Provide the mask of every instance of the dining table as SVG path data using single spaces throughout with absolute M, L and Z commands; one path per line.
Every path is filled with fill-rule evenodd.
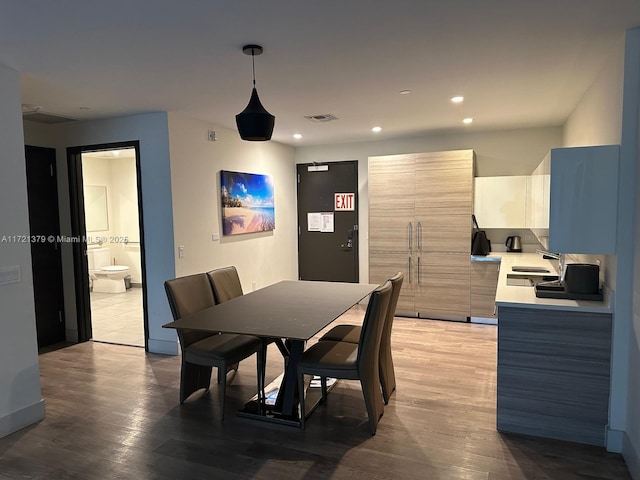
M 306 342 L 352 307 L 369 295 L 378 285 L 370 284 L 318 281 L 294 281 L 284 280 L 245 294 L 163 325 L 164 328 L 184 329 L 213 332 L 254 335 L 267 340 L 275 340 L 284 359 L 284 373 L 277 378 L 277 395 L 274 403 L 267 408 L 262 405 L 256 405 L 255 398 L 238 413 L 244 416 L 286 424 L 300 425 L 298 397 L 305 392 L 298 392 L 297 379 L 297 364 L 304 351 Z M 270 385 L 267 390 L 274 388 Z

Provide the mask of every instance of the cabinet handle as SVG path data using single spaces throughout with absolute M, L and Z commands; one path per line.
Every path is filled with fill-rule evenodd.
M 407 230 L 408 238 L 408 247 L 410 253 L 412 250 L 412 239 L 413 229 L 412 224 L 410 221 L 408 224 L 408 232 Z
M 412 282 L 412 258 L 410 255 L 408 258 L 408 279 L 410 285 Z
M 418 250 L 421 251 L 422 249 L 422 227 L 421 222 L 418 222 L 417 225 L 417 242 Z
M 417 284 L 419 285 L 421 282 L 420 276 L 421 264 L 421 257 L 418 257 L 417 262 Z

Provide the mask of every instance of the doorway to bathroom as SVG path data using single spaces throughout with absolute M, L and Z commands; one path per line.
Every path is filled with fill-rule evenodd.
M 144 268 L 144 249 L 138 142 L 82 147 L 68 151 L 72 210 L 72 231 L 82 240 L 74 247 L 74 257 L 79 341 L 91 340 L 146 348 L 148 327 L 146 311 L 146 294 Z

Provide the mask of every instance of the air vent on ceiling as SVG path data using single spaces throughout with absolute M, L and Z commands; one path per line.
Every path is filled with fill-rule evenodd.
M 320 114 L 316 115 L 306 116 L 304 118 L 314 122 L 328 122 L 333 120 L 337 120 L 338 118 L 333 115 L 329 114 Z
M 59 115 L 43 112 L 40 106 L 29 104 L 22 104 L 23 119 L 26 119 L 30 121 L 47 124 L 54 124 L 75 121 L 76 119 Z
M 76 119 L 59 115 L 52 114 L 39 111 L 28 113 L 23 113 L 23 119 L 35 122 L 46 124 L 55 124 L 76 121 Z

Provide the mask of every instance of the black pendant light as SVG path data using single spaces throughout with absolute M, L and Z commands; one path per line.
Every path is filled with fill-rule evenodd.
M 275 121 L 275 117 L 268 112 L 262 105 L 259 99 L 255 85 L 255 66 L 254 57 L 263 53 L 263 48 L 258 45 L 246 45 L 242 48 L 244 53 L 252 56 L 253 74 L 253 88 L 249 102 L 245 109 L 240 113 L 236 115 L 236 122 L 239 133 L 243 140 L 252 141 L 266 141 L 270 140 L 273 132 Z

